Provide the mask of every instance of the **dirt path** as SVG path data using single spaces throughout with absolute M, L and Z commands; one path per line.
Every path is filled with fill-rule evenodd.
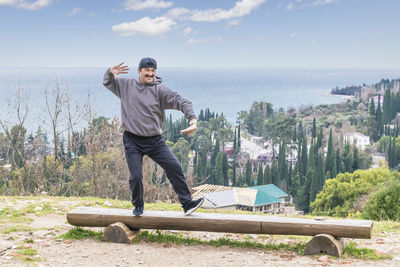
M 72 227 L 66 221 L 65 214 L 50 214 L 39 216 L 30 214 L 25 217 L 34 219 L 30 222 L 20 223 L 9 222 L 0 224 L 2 228 L 20 225 L 32 227 L 30 231 L 19 231 L 0 234 L 0 266 L 133 266 L 174 266 L 178 264 L 182 266 L 311 266 L 364 266 L 368 265 L 381 266 L 400 266 L 400 234 L 398 230 L 391 232 L 376 233 L 371 240 L 354 240 L 359 246 L 374 249 L 379 253 L 389 253 L 394 259 L 373 261 L 350 258 L 339 259 L 322 256 L 304 256 L 297 253 L 285 251 L 276 251 L 222 247 L 216 248 L 211 246 L 201 245 L 193 246 L 143 242 L 130 245 L 122 244 L 106 243 L 93 239 L 71 241 L 56 238 L 61 234 L 66 232 Z M 243 235 L 229 234 L 229 239 L 238 239 L 249 238 L 256 242 L 262 243 L 268 239 L 281 243 L 297 241 L 286 237 L 273 236 Z M 39 259 L 31 263 L 23 261 L 17 252 L 21 247 L 35 249 L 38 255 L 31 257 Z M 180 232 L 185 235 L 203 239 L 216 239 L 227 235 L 220 233 Z M 6 206 L 3 201 L 0 206 L 0 210 Z M 32 240 L 33 243 L 26 243 L 26 240 Z

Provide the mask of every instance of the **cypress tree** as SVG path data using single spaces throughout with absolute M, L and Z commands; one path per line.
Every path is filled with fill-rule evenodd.
M 372 98 L 370 99 L 369 108 L 369 113 L 370 115 L 375 117 L 376 116 L 375 107 L 374 99 Z
M 303 185 L 305 181 L 305 178 L 307 174 L 307 170 L 308 158 L 307 154 L 308 152 L 307 145 L 307 141 L 306 137 L 303 137 L 302 152 L 301 161 L 302 159 L 301 165 L 302 169 L 300 170 L 301 178 L 301 185 Z
M 257 185 L 261 185 L 264 184 L 263 181 L 263 175 L 262 164 L 259 164 L 258 172 L 257 181 Z
M 353 171 L 358 170 L 360 166 L 360 161 L 358 153 L 358 148 L 355 146 L 353 146 L 353 168 L 352 166 Z
M 233 148 L 235 154 L 236 152 L 237 145 L 236 142 L 237 142 L 236 139 L 236 132 L 237 128 L 235 127 L 234 131 L 234 135 Z
M 223 164 L 223 157 L 222 152 L 219 152 L 216 158 L 215 164 L 212 173 L 213 173 L 212 178 L 213 176 L 213 184 L 219 185 L 223 185 L 224 183 Z
M 351 172 L 354 170 L 352 169 L 353 163 L 353 157 L 351 153 L 351 148 L 349 143 L 347 141 L 344 148 L 343 158 L 344 166 L 344 171 L 347 172 Z
M 240 124 L 239 122 L 238 129 L 238 134 L 237 147 L 239 150 L 240 152 L 241 143 L 241 139 L 240 128 Z
M 222 160 L 223 179 L 224 183 L 222 183 L 226 186 L 229 186 L 228 168 L 228 160 L 227 155 L 224 151 L 223 153 L 223 162 Z
M 380 138 L 382 136 L 383 132 L 383 128 L 384 122 L 382 116 L 381 104 L 380 99 L 380 94 L 378 97 L 378 105 L 376 110 L 376 114 L 377 128 L 378 138 Z
M 297 142 L 297 130 L 296 126 L 294 126 L 293 131 L 293 138 L 292 139 L 294 143 Z
M 273 184 L 279 187 L 280 186 L 279 173 L 277 162 L 276 160 L 273 160 L 271 167 L 271 176 L 272 184 Z
M 216 158 L 218 154 L 220 151 L 220 146 L 219 139 L 217 138 L 215 143 L 213 152 L 212 161 L 212 166 L 216 165 L 215 164 Z
M 314 117 L 313 119 L 312 134 L 312 138 L 316 138 L 317 134 L 316 124 L 316 120 Z
M 318 191 L 319 193 L 322 189 L 325 183 L 325 179 L 323 165 L 323 157 L 322 155 L 318 153 L 317 155 L 318 155 L 316 166 L 316 171 L 318 179 Z
M 326 161 L 325 170 L 327 173 L 329 170 L 329 177 L 327 175 L 326 178 L 336 177 L 336 158 L 335 151 L 333 145 L 333 138 L 332 133 L 332 129 L 331 127 L 330 131 L 328 143 L 328 148 Z
M 322 147 L 323 139 L 323 131 L 321 126 L 320 129 L 320 130 L 317 137 L 317 146 L 316 144 L 317 150 Z
M 392 110 L 391 103 L 392 105 L 390 89 L 386 89 L 385 92 L 383 102 L 383 124 L 385 124 L 389 123 L 391 119 Z
M 303 128 L 302 121 L 299 122 L 297 137 L 298 135 L 298 141 L 300 144 L 303 140 L 303 135 L 304 137 L 303 132 Z
M 245 179 L 247 186 L 250 187 L 252 186 L 252 168 L 250 160 L 248 160 L 246 164 Z
M 269 165 L 267 164 L 265 169 L 264 172 L 264 178 L 263 180 L 264 184 L 272 184 L 272 182 L 271 169 Z
M 282 140 L 282 143 L 280 145 L 278 159 L 279 178 L 280 182 L 281 181 L 285 180 L 287 185 L 287 173 L 288 169 L 286 159 L 285 143 Z
M 292 160 L 290 161 L 289 170 L 287 182 L 287 186 L 288 192 L 292 192 L 292 185 L 293 171 Z
M 336 165 L 337 173 L 341 173 L 343 171 L 342 164 L 341 153 L 340 155 L 340 151 L 339 147 L 336 151 Z
M 232 176 L 232 186 L 237 186 L 236 177 L 236 159 L 234 159 L 233 162 L 232 171 L 233 169 Z

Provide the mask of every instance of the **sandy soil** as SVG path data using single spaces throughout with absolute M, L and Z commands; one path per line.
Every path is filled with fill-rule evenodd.
M 349 258 L 339 259 L 323 256 L 304 256 L 293 252 L 250 249 L 240 249 L 225 247 L 217 248 L 203 245 L 193 246 L 142 242 L 130 245 L 124 244 L 106 243 L 94 239 L 80 240 L 63 240 L 56 237 L 72 228 L 67 222 L 64 214 L 50 214 L 43 216 L 28 215 L 34 220 L 29 223 L 16 224 L 30 226 L 33 230 L 0 234 L 0 266 L 173 266 L 177 265 L 184 266 L 312 266 L 365 266 L 369 265 L 380 266 L 400 266 L 400 234 L 398 230 L 393 232 L 384 232 L 375 234 L 371 240 L 352 240 L 362 247 L 375 249 L 379 253 L 389 253 L 394 259 L 374 261 Z M 288 238 L 276 236 L 239 235 L 233 234 L 192 232 L 182 232 L 186 235 L 204 239 L 214 239 L 225 236 L 234 239 L 250 238 L 254 241 L 262 243 L 267 239 L 280 243 L 298 241 Z M 21 260 L 17 253 L 17 246 L 36 249 L 40 259 L 31 264 Z M 33 239 L 33 243 L 23 243 L 27 239 Z M 3 200 L 0 209 L 6 205 Z M 14 224 L 7 223 L 6 227 Z M 0 227 L 5 228 L 4 223 Z M 178 231 L 169 231 L 175 233 Z M 24 203 L 20 203 L 22 207 Z

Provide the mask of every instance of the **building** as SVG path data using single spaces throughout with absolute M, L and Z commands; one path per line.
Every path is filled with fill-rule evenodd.
M 211 185 L 204 185 L 194 188 L 195 192 L 193 195 L 194 198 L 200 197 L 204 197 L 205 201 L 201 207 L 213 209 L 221 208 L 231 210 L 245 210 L 255 212 L 259 212 L 276 214 L 285 212 L 287 202 L 286 200 L 289 196 L 283 191 L 274 185 L 270 184 L 268 185 L 256 186 L 248 188 L 230 187 Z
M 370 140 L 369 136 L 364 135 L 358 132 L 350 132 L 345 134 L 344 135 L 344 140 L 350 144 L 354 145 L 361 149 L 361 150 L 365 150 L 365 149 L 369 144 L 370 146 Z

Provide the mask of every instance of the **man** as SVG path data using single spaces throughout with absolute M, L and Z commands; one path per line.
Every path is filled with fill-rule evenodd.
M 190 192 L 181 166 L 172 152 L 166 145 L 165 141 L 161 135 L 165 116 L 164 110 L 169 109 L 176 109 L 182 111 L 190 122 L 190 126 L 186 129 L 182 130 L 180 134 L 187 133 L 189 137 L 195 131 L 197 120 L 192 108 L 192 103 L 162 84 L 162 79 L 156 76 L 157 64 L 155 60 L 151 58 L 143 58 L 140 62 L 138 68 L 139 80 L 132 78 L 121 78 L 117 75 L 128 73 L 129 68 L 122 63 L 107 70 L 104 76 L 103 85 L 121 99 L 121 119 L 124 130 L 123 139 L 127 164 L 131 175 L 129 179 L 130 189 L 132 193 L 133 214 L 136 216 L 142 216 L 144 210 L 142 172 L 142 160 L 144 155 L 147 155 L 163 168 L 176 193 L 183 208 L 185 215 L 189 215 L 203 203 L 203 199 L 192 200 Z

